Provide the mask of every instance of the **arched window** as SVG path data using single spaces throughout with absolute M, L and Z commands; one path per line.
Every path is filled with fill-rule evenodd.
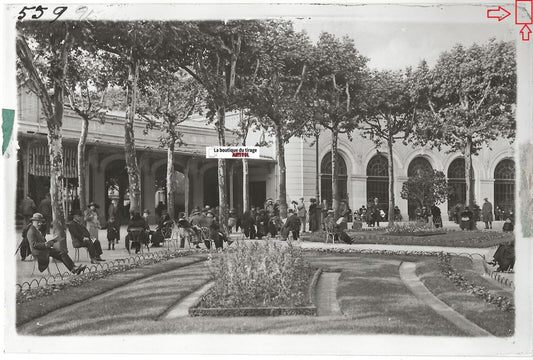
M 332 166 L 331 162 L 332 158 L 332 153 L 328 152 L 323 158 L 321 164 L 321 170 L 320 174 L 321 182 L 321 200 L 327 200 L 328 206 L 332 206 Z M 348 180 L 346 162 L 340 154 L 337 154 L 337 160 L 336 162 L 338 178 L 339 200 L 346 199 L 347 197 L 347 178 Z
M 508 212 L 512 210 L 514 212 L 515 202 L 514 204 L 515 196 L 515 162 L 511 159 L 505 159 L 500 161 L 496 167 L 494 173 L 494 206 L 498 206 L 503 211 Z
M 466 191 L 465 168 L 465 162 L 464 158 L 456 158 L 450 165 L 447 172 L 448 182 L 449 186 L 454 190 L 448 197 L 448 209 L 452 209 L 458 204 L 464 205 L 466 202 Z M 473 192 L 474 184 L 474 172 L 472 167 L 471 169 L 471 186 Z
M 428 171 L 432 172 L 433 169 L 429 161 L 425 158 L 420 156 L 414 158 L 409 165 L 408 170 L 408 177 L 413 177 L 418 175 L 424 171 Z M 416 219 L 416 208 L 420 205 L 413 201 L 408 199 L 408 211 L 409 219 L 412 220 Z
M 389 195 L 388 190 L 389 183 L 388 170 L 388 159 L 382 155 L 375 155 L 369 162 L 367 166 L 367 205 L 373 202 L 373 198 L 378 198 L 378 202 L 381 209 L 387 214 L 388 210 Z

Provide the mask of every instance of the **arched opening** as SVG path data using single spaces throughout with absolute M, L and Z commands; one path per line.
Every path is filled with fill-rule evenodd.
M 328 208 L 332 206 L 332 153 L 328 152 L 323 158 L 321 164 L 320 178 L 321 180 L 321 199 L 327 201 Z M 340 154 L 337 154 L 336 162 L 338 178 L 339 200 L 347 200 L 347 181 L 348 179 L 346 162 Z
M 367 205 L 372 204 L 374 199 L 378 197 L 378 205 L 385 213 L 387 218 L 388 212 L 388 207 L 389 197 L 388 188 L 389 184 L 388 169 L 388 159 L 383 155 L 379 154 L 372 157 L 367 166 Z
M 108 210 L 112 200 L 117 200 L 117 211 L 119 223 L 126 223 L 129 219 L 129 209 L 130 205 L 129 194 L 129 181 L 126 164 L 125 160 L 118 159 L 111 162 L 105 167 L 105 213 L 106 219 L 109 217 Z
M 496 167 L 494 173 L 494 207 L 498 206 L 503 211 L 507 213 L 511 211 L 515 212 L 515 162 L 511 159 L 505 159 L 500 161 Z
M 184 169 L 175 163 L 174 168 L 174 184 L 175 188 L 174 201 L 174 211 L 176 216 L 181 212 L 185 211 L 186 182 L 185 180 Z M 165 163 L 156 169 L 155 174 L 155 198 L 156 210 L 160 202 L 165 205 L 164 210 L 167 206 L 167 167 Z M 189 207 L 192 202 L 192 184 L 189 180 Z
M 417 176 L 424 172 L 432 172 L 433 169 L 429 161 L 425 158 L 420 156 L 413 159 L 409 165 L 408 170 L 408 177 L 412 177 Z M 408 215 L 410 220 L 416 220 L 416 208 L 420 205 L 414 201 L 409 199 L 408 202 Z
M 464 158 L 456 158 L 450 165 L 447 172 L 448 182 L 449 187 L 453 190 L 448 196 L 448 210 L 453 209 L 457 204 L 464 205 L 466 202 L 466 191 L 465 168 L 465 162 Z M 474 192 L 474 172 L 472 167 L 471 169 L 471 184 L 472 192 Z

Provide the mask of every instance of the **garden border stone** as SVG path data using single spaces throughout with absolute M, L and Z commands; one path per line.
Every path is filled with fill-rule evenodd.
M 203 298 L 202 296 L 197 299 L 189 309 L 189 316 L 194 317 L 200 316 L 223 317 L 254 316 L 292 316 L 296 315 L 317 316 L 317 309 L 315 299 L 316 286 L 319 278 L 323 271 L 320 267 L 314 273 L 309 285 L 308 296 L 312 305 L 308 306 L 292 307 L 255 307 L 233 308 L 201 308 L 199 305 Z

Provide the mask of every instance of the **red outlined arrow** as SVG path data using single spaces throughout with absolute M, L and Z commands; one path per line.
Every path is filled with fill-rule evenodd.
M 500 21 L 501 21 L 508 17 L 511 13 L 505 9 L 500 6 L 496 9 L 488 9 L 487 12 L 487 18 L 497 18 L 499 22 Z M 500 14 L 501 11 L 503 11 L 504 12 Z M 496 14 L 491 14 L 491 13 L 495 13 Z
M 530 35 L 532 32 L 532 30 L 528 27 L 527 23 L 526 25 L 524 25 L 520 31 L 520 32 L 522 36 L 522 40 L 525 41 L 529 41 L 530 37 Z

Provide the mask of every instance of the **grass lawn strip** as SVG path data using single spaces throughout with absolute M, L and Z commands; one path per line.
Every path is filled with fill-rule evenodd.
M 401 261 L 407 259 L 411 261 L 418 257 L 400 256 L 367 256 L 342 254 L 326 256 L 310 255 L 311 264 L 315 266 L 322 266 L 331 271 L 341 268 L 343 269 L 337 289 L 337 298 L 342 313 L 353 321 L 359 333 L 378 334 L 402 334 L 436 336 L 440 335 L 453 336 L 464 336 L 465 334 L 450 323 L 444 320 L 425 304 L 416 298 L 400 279 L 398 269 Z
M 465 332 L 473 336 L 491 336 L 490 333 L 471 322 L 463 316 L 455 311 L 431 293 L 421 282 L 416 275 L 415 271 L 416 267 L 416 264 L 412 262 L 403 262 L 400 267 L 400 276 L 402 280 L 420 300 L 429 305 L 433 310 Z
M 179 268 L 147 277 L 100 295 L 72 305 L 51 313 L 33 321 L 19 328 L 19 332 L 23 334 L 42 335 L 93 334 L 113 329 L 131 321 L 141 321 L 155 322 L 178 299 L 183 298 L 193 292 L 199 285 L 204 284 L 209 280 L 209 275 L 204 262 Z
M 441 272 L 438 264 L 436 260 L 430 261 L 423 261 L 418 263 L 416 271 L 417 275 L 425 286 L 439 299 L 474 323 L 496 336 L 511 336 L 514 334 L 515 320 L 515 315 L 513 311 L 506 312 L 501 310 L 494 305 L 488 303 L 466 292 L 461 291 L 447 278 Z M 485 286 L 491 291 L 497 292 L 502 290 L 498 286 L 489 282 L 477 275 L 477 281 Z M 471 268 L 471 264 L 469 260 L 465 259 L 466 261 L 461 261 L 463 267 L 458 267 L 456 271 L 465 272 Z
M 373 244 L 396 245 L 413 245 L 432 246 L 453 247 L 476 248 L 486 248 L 496 246 L 502 243 L 505 243 L 514 239 L 514 234 L 479 231 L 448 231 L 444 234 L 424 236 L 398 235 L 387 234 L 385 230 L 365 231 L 358 231 L 348 230 L 347 232 L 354 244 Z M 317 232 L 315 233 L 302 235 L 302 239 L 306 241 L 317 242 L 325 242 L 326 237 L 325 232 Z
M 16 325 L 20 325 L 51 312 L 90 298 L 143 278 L 193 264 L 207 260 L 207 255 L 190 255 L 192 256 L 181 257 L 148 266 L 138 268 L 120 273 L 115 274 L 106 278 L 93 281 L 84 286 L 66 288 L 51 295 L 33 299 L 22 304 L 17 304 L 17 316 Z

